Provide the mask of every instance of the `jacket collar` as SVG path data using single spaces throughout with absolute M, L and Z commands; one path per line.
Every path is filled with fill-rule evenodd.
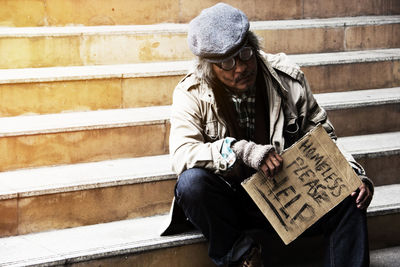
M 281 81 L 277 73 L 274 68 L 271 64 L 267 59 L 267 58 L 262 55 L 261 59 L 263 64 L 260 65 L 267 70 L 264 71 L 268 71 L 271 75 L 274 80 L 278 83 L 278 88 L 275 88 L 278 90 L 278 94 L 282 96 L 285 100 L 287 98 L 288 94 L 288 93 L 287 89 L 283 86 Z
M 269 54 L 262 51 L 259 51 L 262 57 L 264 62 L 265 62 L 273 68 L 278 70 L 301 82 L 304 78 L 304 74 L 300 69 L 300 67 L 296 64 L 290 61 L 288 56 L 283 53 L 273 54 Z
M 262 51 L 260 51 L 262 63 L 261 65 L 266 68 L 278 84 L 280 88 L 277 88 L 279 95 L 285 99 L 287 99 L 288 95 L 287 89 L 283 86 L 278 74 L 277 75 L 276 69 L 282 72 L 296 80 L 302 82 L 304 78 L 304 74 L 300 69 L 298 65 L 294 64 L 288 60 L 288 58 L 284 53 L 276 54 L 268 54 Z M 205 83 L 198 80 L 199 86 L 199 95 L 201 100 L 208 102 L 215 105 L 215 97 L 213 92 L 211 88 Z

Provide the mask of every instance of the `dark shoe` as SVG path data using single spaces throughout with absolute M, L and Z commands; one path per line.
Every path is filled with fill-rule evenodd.
M 239 262 L 235 263 L 229 265 L 229 267 L 262 267 L 264 266 L 263 263 L 261 251 L 261 247 L 257 246 L 254 246 L 245 254 Z

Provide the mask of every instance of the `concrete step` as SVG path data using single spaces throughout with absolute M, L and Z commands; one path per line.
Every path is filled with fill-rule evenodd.
M 400 205 L 393 202 L 400 194 L 400 188 L 399 184 L 393 184 L 391 185 L 381 186 L 373 200 L 374 203 L 369 210 L 368 217 L 368 224 L 370 244 L 370 249 L 382 249 L 400 245 L 400 232 L 398 227 L 400 220 Z
M 99 263 L 109 266 L 165 266 L 164 263 L 168 262 L 169 266 L 213 266 L 207 258 L 206 245 L 202 236 L 198 233 L 190 233 L 167 237 L 159 237 L 159 230 L 166 216 L 156 216 L 154 217 L 135 219 L 75 228 L 0 239 L 1 248 L 0 255 L 0 266 L 38 266 L 71 265 L 87 262 Z
M 0 62 L 0 68 L 22 68 L 89 65 L 126 64 L 148 62 L 186 60 L 192 59 L 193 55 L 188 48 L 186 38 L 188 24 L 159 24 L 157 25 L 100 26 L 33 27 L 26 27 L 22 28 L 8 27 L 0 28 L 0 54 L 3 58 Z M 400 41 L 397 37 L 400 33 L 400 15 L 394 16 L 379 16 L 349 17 L 322 19 L 284 20 L 276 21 L 259 21 L 251 22 L 251 27 L 263 40 L 261 44 L 270 53 L 284 52 L 288 54 L 315 53 L 400 47 Z
M 356 51 L 352 52 L 311 54 L 294 55 L 290 56 L 291 60 L 298 63 L 302 68 L 309 82 L 314 93 L 320 93 L 367 89 L 390 87 L 398 86 L 400 79 L 399 65 L 400 49 L 389 49 L 385 50 Z M 354 77 L 362 77 L 358 79 Z
M 169 123 L 170 106 L 157 106 L 153 107 L 121 109 L 28 116 L 4 117 L 0 119 L 0 141 L 0 145 L 8 153 L 8 157 L 0 158 L 0 171 L 31 167 L 106 160 L 111 159 L 166 154 L 168 151 Z M 387 88 L 383 89 L 367 90 L 315 95 L 320 102 L 321 106 L 327 109 L 330 117 L 336 128 L 339 136 L 345 136 L 378 133 L 389 131 L 400 131 L 399 114 L 400 88 Z
M 4 96 L 0 101 L 0 116 L 12 116 L 24 114 L 41 114 L 56 113 L 66 111 L 81 111 L 106 109 L 140 107 L 170 104 L 173 90 L 179 81 L 185 74 L 190 66 L 190 62 L 184 62 L 147 63 L 120 65 L 74 67 L 37 68 L 33 69 L 14 69 L 0 70 L 0 90 Z
M 22 168 L 60 164 L 69 164 L 83 162 L 99 161 L 111 159 L 167 154 L 168 150 L 169 124 L 169 106 L 160 106 L 155 108 L 150 107 L 146 108 L 110 110 L 29 116 L 5 117 L 0 119 L 0 147 L 8 156 L 0 158 L 0 171 Z
M 370 267 L 397 267 L 400 260 L 400 245 L 395 247 L 390 247 L 382 249 L 370 250 Z M 323 259 L 321 255 L 320 259 L 314 257 L 311 259 L 295 264 L 282 264 L 272 265 L 272 267 L 276 266 L 277 267 L 318 267 L 323 266 Z M 320 253 L 322 256 L 322 252 Z
M 0 100 L 0 116 L 15 116 L 23 114 L 37 114 L 56 113 L 66 111 L 82 111 L 102 109 L 128 108 L 171 104 L 171 98 L 172 92 L 179 80 L 185 75 L 192 65 L 192 61 L 175 61 L 171 62 L 142 63 L 117 65 L 43 68 L 13 69 L 0 69 L 0 90 L 3 96 Z M 400 54 L 400 48 L 394 49 L 295 55 L 288 56 L 289 58 L 300 65 L 306 74 L 314 93 L 322 93 L 342 91 L 368 89 L 400 86 Z M 369 77 L 367 78 L 357 79 L 353 77 Z
M 371 258 L 371 262 L 370 266 L 373 267 L 397 267 L 400 261 L 400 246 L 396 246 L 398 247 L 391 247 L 372 251 L 370 258 Z
M 171 170 L 168 155 L 159 156 L 113 160 L 99 162 L 20 170 L 7 172 L 0 172 L 0 211 L 2 218 L 0 225 L 0 236 L 18 235 L 55 229 L 60 229 L 147 216 L 165 213 L 169 210 L 172 199 L 176 176 Z
M 400 87 L 390 88 L 366 90 L 360 90 L 345 92 L 341 92 L 318 94 L 314 95 L 320 105 L 327 110 L 329 118 L 335 127 L 336 133 L 339 137 L 348 136 L 387 132 L 400 131 Z
M 89 264 L 123 266 L 214 266 L 207 257 L 207 245 L 202 235 L 196 232 L 164 237 L 160 237 L 158 234 L 167 216 L 155 216 L 151 217 L 134 219 L 54 231 L 4 238 L 0 238 L 0 244 L 2 248 L 0 252 L 0 266 L 48 266 L 57 265 L 82 266 L 78 264 Z M 399 196 L 400 184 L 389 187 L 377 187 L 375 197 L 371 205 L 371 209 L 379 210 L 381 196 L 391 200 L 385 204 L 385 213 L 399 214 L 400 201 Z M 392 242 L 399 244 L 399 230 L 397 226 L 397 233 L 391 237 Z M 305 250 L 308 246 L 298 247 L 297 255 L 307 254 Z M 381 252 L 372 252 L 373 263 L 378 260 L 376 255 L 382 255 Z M 379 212 L 369 213 L 369 219 L 380 216 Z M 398 216 L 395 220 L 388 223 L 396 226 L 400 221 Z M 284 245 L 280 241 L 280 245 L 283 250 Z M 387 227 L 386 223 L 380 227 Z M 372 244 L 376 240 L 370 239 Z M 386 207 L 391 204 L 391 209 Z
M 10 0 L 3 0 L 0 16 L 0 26 L 34 27 L 39 26 L 97 25 L 155 24 L 169 22 L 186 23 L 199 14 L 201 10 L 219 2 L 217 0 L 194 3 L 189 0 L 174 1 L 168 0 L 161 2 L 135 0 L 127 2 L 123 0 L 114 0 L 105 2 L 100 5 L 94 0 L 81 1 L 67 0 L 46 0 L 42 1 L 28 0 L 23 2 Z M 255 0 L 226 1 L 244 11 L 251 20 L 265 20 L 334 17 L 377 15 L 389 15 L 400 14 L 400 6 L 396 0 L 387 0 L 383 1 L 365 0 L 361 6 L 357 1 L 339 0 L 334 2 L 328 1 L 305 1 L 283 0 L 275 1 L 269 0 L 260 2 Z
M 399 172 L 397 169 L 400 164 L 400 158 L 399 154 L 400 144 L 400 132 L 390 132 L 382 134 L 374 134 L 361 136 L 347 137 L 343 137 L 339 139 L 339 143 L 343 145 L 365 169 L 369 177 L 374 181 L 376 185 L 384 185 L 395 184 L 399 182 Z
M 3 216 L 0 225 L 0 236 L 18 235 L 55 229 L 59 229 L 146 216 L 150 216 L 168 212 L 173 195 L 173 190 L 176 179 L 176 175 L 171 171 L 169 155 L 162 155 L 149 157 L 124 159 L 87 163 L 0 172 L 0 212 Z M 361 160 L 368 159 L 366 167 L 367 171 L 376 169 L 375 159 L 389 157 L 390 170 L 380 169 L 378 174 L 368 173 L 376 185 L 387 184 L 386 172 L 393 173 L 398 173 L 400 164 L 400 132 L 368 136 L 358 136 L 338 139 L 345 149 Z M 383 203 L 378 210 L 382 213 Z M 389 179 L 396 180 L 398 176 Z M 392 160 L 397 159 L 397 163 Z

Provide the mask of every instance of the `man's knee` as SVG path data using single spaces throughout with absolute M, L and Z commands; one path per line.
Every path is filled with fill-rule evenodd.
M 186 202 L 195 202 L 200 201 L 206 197 L 208 184 L 207 183 L 207 179 L 209 179 L 210 173 L 204 169 L 198 168 L 193 168 L 185 171 L 180 175 L 177 183 L 175 191 L 175 195 L 179 203 L 183 201 Z
M 366 212 L 357 208 L 354 197 L 349 196 L 345 199 L 337 206 L 336 211 L 331 218 L 331 223 L 334 227 L 340 224 L 341 221 L 346 224 L 353 225 L 357 225 L 360 227 L 365 225 L 366 223 Z
M 365 211 L 358 208 L 357 207 L 355 198 L 351 196 L 350 196 L 346 198 L 341 202 L 342 208 L 343 209 L 348 213 L 355 214 L 361 216 L 365 216 L 366 214 L 366 212 Z

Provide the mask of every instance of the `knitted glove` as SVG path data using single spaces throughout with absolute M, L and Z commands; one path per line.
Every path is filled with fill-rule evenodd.
M 259 170 L 262 164 L 268 153 L 275 148 L 271 145 L 260 145 L 253 142 L 244 140 L 241 140 L 234 143 L 231 150 L 235 153 L 236 157 L 242 160 L 246 165 L 255 169 Z

